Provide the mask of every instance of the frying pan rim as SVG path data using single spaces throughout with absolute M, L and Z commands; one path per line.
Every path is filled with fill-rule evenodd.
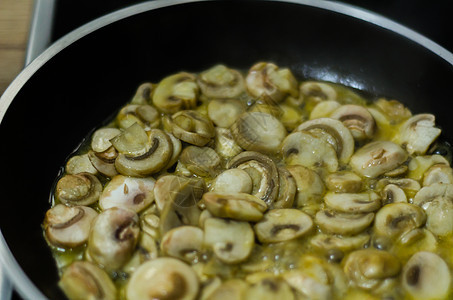
M 155 0 L 130 6 L 105 15 L 87 23 L 65 35 L 55 42 L 23 69 L 8 87 L 0 98 L 0 125 L 7 110 L 17 94 L 25 84 L 40 68 L 57 54 L 68 46 L 87 35 L 101 28 L 126 18 L 148 11 L 156 9 L 190 3 L 203 2 L 214 2 L 223 0 Z M 395 33 L 412 41 L 429 50 L 453 66 L 453 54 L 435 42 L 421 34 L 401 24 L 374 12 L 352 5 L 336 1 L 318 0 L 263 0 L 269 2 L 277 2 L 295 4 L 318 8 L 359 19 Z M 24 299 L 47 299 L 28 277 L 17 262 L 8 246 L 0 228 L 0 263 L 6 276 L 11 280 L 17 291 Z

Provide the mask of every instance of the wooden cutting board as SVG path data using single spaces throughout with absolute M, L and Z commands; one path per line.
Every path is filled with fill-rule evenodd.
M 25 56 L 31 19 L 32 15 L 34 0 L 0 0 L 0 96 L 4 92 L 7 87 L 20 72 L 24 66 Z

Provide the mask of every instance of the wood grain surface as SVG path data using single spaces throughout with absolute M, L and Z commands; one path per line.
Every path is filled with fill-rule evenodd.
M 0 0 L 0 96 L 4 92 L 7 87 L 20 72 L 24 68 L 25 55 L 27 44 L 34 0 Z

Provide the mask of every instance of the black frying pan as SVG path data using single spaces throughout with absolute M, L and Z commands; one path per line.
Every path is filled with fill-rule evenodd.
M 220 62 L 234 68 L 246 69 L 258 61 L 272 61 L 281 66 L 290 67 L 299 78 L 311 78 L 339 82 L 374 95 L 383 95 L 400 100 L 414 112 L 431 112 L 437 116 L 437 122 L 444 130 L 443 139 L 453 141 L 453 120 L 449 105 L 453 80 L 453 55 L 420 35 L 388 20 L 347 6 L 315 0 L 286 1 L 209 1 L 195 2 L 166 0 L 142 4 L 98 20 L 72 33 L 56 43 L 23 71 L 0 99 L 0 124 L 1 192 L 0 225 L 4 240 L 0 242 L 0 254 L 17 289 L 24 298 L 35 299 L 46 297 L 53 299 L 63 298 L 57 285 L 58 278 L 54 260 L 42 236 L 41 225 L 45 213 L 49 206 L 49 194 L 56 176 L 67 157 L 87 134 L 131 98 L 138 84 L 147 81 L 156 82 L 166 75 L 182 70 L 198 72 Z

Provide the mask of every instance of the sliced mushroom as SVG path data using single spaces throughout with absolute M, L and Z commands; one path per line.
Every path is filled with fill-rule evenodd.
M 172 143 L 170 137 L 163 131 L 159 129 L 153 129 L 149 131 L 149 135 L 147 138 L 146 151 L 140 155 L 132 154 L 119 153 L 115 161 L 115 167 L 120 174 L 128 176 L 143 177 L 159 172 L 165 167 L 166 167 L 173 153 Z
M 425 154 L 429 147 L 437 138 L 440 135 L 441 131 L 440 129 L 435 127 L 435 119 L 434 115 L 430 114 L 417 114 L 408 119 L 401 127 L 400 132 L 400 136 L 401 144 L 405 145 L 405 147 L 409 154 L 417 154 L 421 155 Z
M 302 122 L 303 118 L 303 116 L 301 112 L 297 109 L 291 106 L 284 104 L 279 105 L 279 106 L 282 112 L 280 119 L 282 123 L 288 131 L 292 131 L 293 130 Z
M 333 298 L 332 289 L 328 281 L 324 278 L 317 278 L 308 272 L 305 272 L 301 270 L 290 270 L 290 271 L 283 273 L 282 276 L 287 283 L 295 290 L 302 294 L 303 299 L 309 299 L 328 300 Z
M 347 256 L 344 263 L 344 271 L 347 277 L 351 280 L 352 284 L 363 289 L 370 290 L 376 289 L 382 284 L 385 279 L 394 277 L 399 274 L 401 267 L 399 260 L 389 252 L 370 248 L 370 249 L 355 250 Z
M 310 241 L 311 245 L 312 245 L 318 249 L 320 249 L 327 253 L 332 253 L 332 251 L 338 250 L 344 253 L 357 249 L 362 248 L 369 243 L 370 239 L 370 235 L 367 233 L 361 233 L 357 235 L 349 236 L 342 236 L 327 234 L 317 233 Z
M 91 140 L 91 149 L 96 152 L 103 152 L 110 148 L 113 144 L 109 141 L 111 140 L 115 137 L 121 133 L 121 131 L 117 128 L 109 127 L 105 127 L 97 130 L 93 133 Z
M 269 278 L 264 278 L 252 284 L 247 290 L 245 295 L 245 299 L 251 299 L 272 300 L 276 299 L 287 300 L 294 300 L 295 296 L 290 286 L 283 279 L 276 277 L 267 277 Z
M 196 77 L 192 74 L 181 72 L 164 78 L 157 86 L 152 97 L 152 102 L 161 112 L 172 114 L 184 109 L 192 109 L 196 107 L 199 90 L 198 86 L 196 83 Z
M 431 185 L 423 187 L 418 191 L 413 200 L 413 203 L 423 208 L 427 208 L 430 202 L 434 200 L 443 198 L 446 201 L 453 201 L 453 185 L 451 184 L 435 183 Z
M 87 250 L 90 256 L 94 261 L 108 270 L 116 270 L 120 268 L 129 260 L 134 250 L 137 243 L 140 230 L 139 225 L 139 219 L 136 213 L 130 210 L 116 207 L 114 207 L 104 211 L 96 217 L 93 223 L 88 242 Z
M 240 279 L 227 279 L 206 298 L 206 300 L 226 300 L 235 299 L 239 300 L 246 299 L 246 293 L 248 289 L 248 284 L 244 281 Z
M 362 190 L 362 178 L 353 172 L 347 171 L 339 171 L 334 173 L 329 174 L 326 178 L 326 186 L 330 191 L 340 193 L 356 193 Z
M 204 202 L 208 211 L 216 217 L 227 218 L 244 221 L 258 221 L 262 219 L 263 213 L 267 208 L 266 203 L 262 200 L 255 196 L 243 193 L 227 194 L 221 194 L 212 192 L 208 192 L 203 195 L 202 199 Z
M 189 263 L 193 262 L 201 253 L 203 244 L 203 230 L 197 227 L 193 226 L 180 226 L 169 231 L 163 236 L 160 245 L 161 249 L 164 255 L 172 256 L 173 257 L 178 258 Z
M 151 212 L 145 212 L 141 215 L 140 220 L 140 225 L 142 232 L 155 239 L 161 238 L 159 228 L 160 223 L 160 219 L 155 213 Z
M 245 84 L 244 79 L 241 73 L 233 69 L 228 68 L 223 65 L 217 65 L 201 73 L 198 77 L 197 81 L 203 94 L 210 98 L 232 98 L 238 96 L 245 91 Z
M 289 69 L 280 69 L 274 64 L 270 63 L 260 62 L 251 67 L 246 78 L 246 84 L 248 92 L 254 97 L 271 103 L 276 103 L 281 102 L 286 95 L 290 95 L 296 98 L 298 94 L 297 85 L 297 81 Z
M 212 185 L 211 190 L 217 193 L 246 193 L 248 194 L 252 192 L 253 184 L 252 179 L 246 171 L 236 168 L 232 168 L 234 169 L 229 169 L 224 171 L 218 175 Z
M 264 215 L 263 219 L 254 225 L 254 229 L 258 239 L 262 243 L 276 243 L 298 238 L 308 233 L 313 227 L 313 222 L 310 216 L 297 209 L 289 209 L 274 209 L 269 211 Z
M 231 133 L 230 129 L 217 127 L 215 129 L 215 136 L 214 140 L 215 146 L 215 150 L 221 157 L 229 159 L 239 154 L 243 149 L 238 145 L 234 139 L 233 135 Z
M 304 81 L 300 86 L 300 92 L 302 97 L 304 98 L 304 102 L 309 103 L 311 102 L 318 103 L 322 101 L 333 100 L 337 100 L 337 93 L 333 87 L 330 84 L 316 81 Z
M 121 109 L 118 114 L 116 118 L 117 123 L 120 128 L 125 129 L 136 123 L 143 127 L 146 131 L 152 128 L 157 128 L 160 124 L 160 115 L 156 108 L 150 105 L 146 104 L 139 105 L 137 104 L 128 104 Z M 113 138 L 114 136 L 110 137 Z
M 255 102 L 248 110 L 248 112 L 260 112 L 264 113 L 269 114 L 280 120 L 283 114 L 283 110 L 281 108 L 281 104 L 277 105 L 264 103 L 260 102 Z
M 239 100 L 235 99 L 214 99 L 210 100 L 207 108 L 209 117 L 214 124 L 219 127 L 225 128 L 229 128 L 239 117 L 243 113 L 244 113 L 246 108 L 244 103 Z
M 392 203 L 406 203 L 408 202 L 407 197 L 403 189 L 398 186 L 394 184 L 389 184 L 384 187 L 384 188 L 381 193 L 382 199 L 382 204 L 385 205 Z
M 163 119 L 164 124 L 173 135 L 177 138 L 190 144 L 202 147 L 206 145 L 215 135 L 215 131 L 214 126 L 209 118 L 196 111 L 192 110 L 183 110 L 185 111 L 180 111 L 174 114 L 170 117 L 166 116 Z
M 407 178 L 382 178 L 377 182 L 376 189 L 379 190 L 383 190 L 385 189 L 387 185 L 394 185 L 402 189 L 405 193 L 407 197 L 412 198 L 419 191 L 421 187 L 419 182 L 413 179 Z
M 371 139 L 374 135 L 376 130 L 376 124 L 374 118 L 366 108 L 358 105 L 349 104 L 347 105 L 342 105 L 329 116 L 334 119 L 340 120 L 350 131 L 355 140 L 362 141 L 367 139 Z
M 431 166 L 438 164 L 444 164 L 449 166 L 449 163 L 443 156 L 434 154 L 436 155 L 417 155 L 411 159 L 408 165 L 409 172 L 408 177 L 415 180 L 422 180 L 425 173 Z
M 180 163 L 184 164 L 185 168 L 186 168 L 192 173 L 199 176 L 204 177 L 216 177 L 221 171 L 221 160 L 219 156 L 213 148 L 207 147 L 187 146 L 182 152 L 179 158 Z
M 99 200 L 99 206 L 103 211 L 112 207 L 120 207 L 132 210 L 136 212 L 140 212 L 148 206 L 154 201 L 154 195 L 153 190 L 155 182 L 154 178 L 140 178 L 128 177 L 121 175 L 117 175 L 108 182 L 104 188 Z
M 65 168 L 66 174 L 90 173 L 94 175 L 97 175 L 98 171 L 95 166 L 94 167 L 87 153 L 82 155 L 75 155 L 70 158 L 67 162 Z
M 155 238 L 143 231 L 140 233 L 138 242 L 135 250 L 130 260 L 122 267 L 122 271 L 126 272 L 127 274 L 131 274 L 142 264 L 147 261 L 157 258 L 159 254 L 159 250 Z
M 145 82 L 145 83 L 140 84 L 137 89 L 136 92 L 131 100 L 132 105 L 133 104 L 149 104 L 151 103 L 153 94 L 155 89 L 155 85 L 153 83 L 149 82 Z
M 296 182 L 292 174 L 287 170 L 289 169 L 282 167 L 278 167 L 279 186 L 279 190 L 277 198 L 272 204 L 271 208 L 291 208 L 294 202 L 297 190 Z
M 322 197 L 325 189 L 324 184 L 321 178 L 317 173 L 312 170 L 300 165 L 295 165 L 286 167 L 293 177 L 295 181 L 297 190 L 295 198 L 296 204 L 295 202 L 296 207 L 300 208 L 309 207 L 313 205 L 322 203 Z
M 334 100 L 325 100 L 315 105 L 310 113 L 309 118 L 310 120 L 320 118 L 330 117 L 331 113 L 341 106 L 342 105 L 338 102 Z
M 397 100 L 389 100 L 382 98 L 378 99 L 374 104 L 382 110 L 389 118 L 393 123 L 398 123 L 411 117 L 411 113 L 410 110 Z
M 57 204 L 46 212 L 44 223 L 45 234 L 47 239 L 52 245 L 61 247 L 70 248 L 84 244 L 88 239 L 89 233 L 93 219 L 98 215 L 96 211 L 90 207 L 78 206 L 68 207 L 62 204 Z
M 56 187 L 55 193 L 56 199 L 64 204 L 71 206 L 86 205 L 90 205 L 98 201 L 100 195 L 102 191 L 102 185 L 97 177 L 90 173 L 79 173 L 74 175 L 69 174 L 64 176 L 58 180 Z
M 234 138 L 238 145 L 247 150 L 252 151 L 257 151 L 267 153 L 275 153 L 279 150 L 280 144 L 286 136 L 287 132 L 283 124 L 275 117 L 270 114 L 259 112 L 246 112 L 240 116 L 232 126 L 231 131 Z
M 354 235 L 363 232 L 373 221 L 374 217 L 374 213 L 361 213 L 357 214 L 345 213 L 338 212 L 331 210 L 322 210 L 316 213 L 314 221 L 320 228 L 324 233 L 328 233 L 344 235 Z
M 338 211 L 356 213 L 362 213 L 373 212 L 379 209 L 381 205 L 381 198 L 376 192 L 370 191 L 371 192 L 355 193 L 338 193 L 328 192 L 324 197 L 324 201 L 326 205 L 330 208 Z
M 178 161 L 180 153 L 181 153 L 182 149 L 182 145 L 181 141 L 172 134 L 168 132 L 166 132 L 170 139 L 172 144 L 172 148 L 173 150 L 172 155 L 170 159 L 167 164 L 162 170 L 166 170 L 170 168 Z
M 374 231 L 377 235 L 386 237 L 391 239 L 398 238 L 403 234 L 413 229 L 418 228 L 424 225 L 426 220 L 426 215 L 422 209 L 416 205 L 408 203 L 392 203 L 384 206 L 376 213 L 374 225 Z
M 402 285 L 405 291 L 408 292 L 413 299 L 446 299 L 450 292 L 451 280 L 451 273 L 447 264 L 441 257 L 434 253 L 422 251 L 413 255 L 406 264 L 403 269 L 402 276 Z
M 196 274 L 191 267 L 177 259 L 166 257 L 161 257 L 156 259 L 146 262 L 139 267 L 132 275 L 126 287 L 126 296 L 128 300 L 155 299 L 171 299 L 192 300 L 196 298 L 199 288 L 199 282 Z
M 408 154 L 403 149 L 393 142 L 387 141 L 375 141 L 367 144 L 355 152 L 351 157 L 350 164 L 355 172 L 363 176 L 374 178 L 397 167 L 406 161 Z
M 316 130 L 321 130 L 331 136 L 334 140 L 328 139 L 329 143 L 333 146 L 337 154 L 338 160 L 342 163 L 348 163 L 350 158 L 354 151 L 354 139 L 349 129 L 344 126 L 342 122 L 331 118 L 320 118 L 304 122 L 295 129 L 298 131 L 307 131 L 316 132 Z
M 58 283 L 59 286 L 64 292 L 67 297 L 72 300 L 87 299 L 94 299 L 113 300 L 117 299 L 117 291 L 113 282 L 105 271 L 91 263 L 84 261 L 74 261 L 69 267 L 65 269 Z
M 216 256 L 218 258 L 223 262 L 229 264 L 239 263 L 247 259 L 251 253 L 254 245 L 254 235 L 253 230 L 249 223 L 237 221 L 214 218 L 210 218 L 205 221 L 204 236 L 204 244 L 211 248 Z
M 423 186 L 427 186 L 436 183 L 453 184 L 453 170 L 449 165 L 443 164 L 436 164 L 432 166 L 424 173 L 423 180 Z
M 115 161 L 118 155 L 118 153 L 113 146 L 102 152 L 97 152 L 90 150 L 87 155 L 93 167 L 100 173 L 108 177 L 113 177 L 118 174 L 115 165 Z

